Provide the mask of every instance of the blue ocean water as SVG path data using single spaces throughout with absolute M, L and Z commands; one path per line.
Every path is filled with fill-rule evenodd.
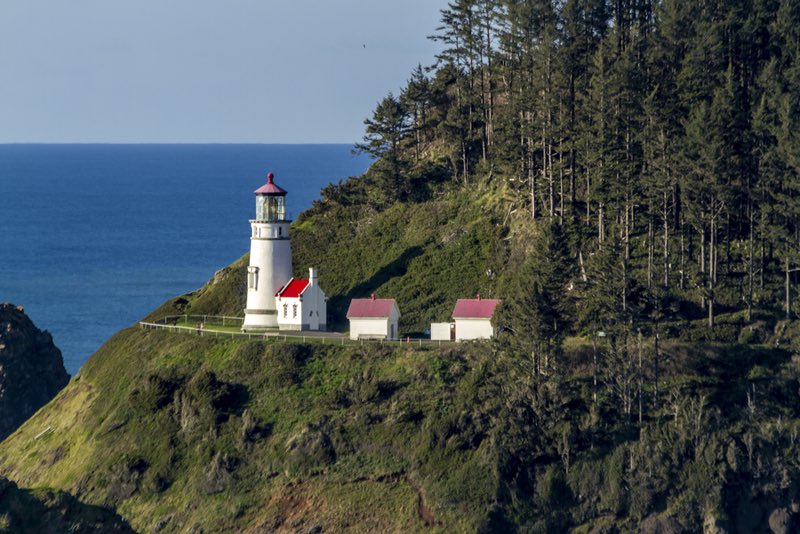
M 323 186 L 364 172 L 371 161 L 365 156 L 353 156 L 350 145 L 29 145 L 0 145 L 0 301 L 22 305 L 38 327 L 50 331 L 63 354 L 67 371 L 73 375 L 95 350 L 117 330 L 131 325 L 167 299 L 198 288 L 218 270 L 242 256 L 249 248 L 249 220 L 254 214 L 254 190 L 266 181 L 266 172 L 274 171 L 276 183 L 288 191 L 288 211 L 294 216 L 311 205 Z

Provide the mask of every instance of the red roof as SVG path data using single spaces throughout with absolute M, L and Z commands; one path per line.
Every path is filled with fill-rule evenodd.
M 285 195 L 288 193 L 274 183 L 274 175 L 271 171 L 267 176 L 268 180 L 267 184 L 266 184 L 255 191 L 255 194 L 277 195 L 280 196 Z
M 276 295 L 276 297 L 287 298 L 297 298 L 303 293 L 310 283 L 309 280 L 301 280 L 292 278 L 289 283 L 284 286 Z
M 346 317 L 349 318 L 381 318 L 390 317 L 393 307 L 397 305 L 394 299 L 385 299 L 370 298 L 366 299 L 352 299 Z
M 478 298 L 474 299 L 458 299 L 453 312 L 453 318 L 491 318 L 500 300 L 494 299 L 483 299 Z

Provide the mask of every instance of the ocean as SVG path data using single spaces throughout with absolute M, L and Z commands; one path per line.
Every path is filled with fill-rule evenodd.
M 90 355 L 115 332 L 133 324 L 169 298 L 198 288 L 218 270 L 236 260 L 249 250 L 249 220 L 255 214 L 254 190 L 265 183 L 267 171 L 275 172 L 275 182 L 288 191 L 287 208 L 292 218 L 312 205 L 324 185 L 364 173 L 370 163 L 368 156 L 352 154 L 352 145 L 70 145 L 18 144 L 0 146 L 0 301 L 21 305 L 39 328 L 49 331 L 63 354 L 68 373 L 75 374 Z

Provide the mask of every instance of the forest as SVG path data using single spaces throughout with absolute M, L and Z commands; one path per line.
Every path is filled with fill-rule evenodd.
M 370 173 L 383 195 L 375 202 L 415 201 L 425 181 L 468 189 L 484 181 L 509 195 L 508 211 L 556 225 L 565 261 L 579 270 L 585 315 L 614 324 L 648 322 L 676 313 L 704 317 L 712 333 L 720 313 L 741 312 L 748 323 L 760 309 L 792 319 L 800 264 L 800 141 L 800 4 L 791 0 L 658 1 L 644 0 L 517 0 L 511 1 L 455 0 L 441 14 L 441 25 L 431 37 L 443 47 L 434 66 L 417 67 L 398 96 L 390 94 L 378 103 L 359 148 L 380 159 Z M 420 170 L 420 162 L 439 162 L 439 168 Z M 605 308 L 604 318 L 590 311 L 598 306 Z M 608 278 L 601 283 L 593 272 Z

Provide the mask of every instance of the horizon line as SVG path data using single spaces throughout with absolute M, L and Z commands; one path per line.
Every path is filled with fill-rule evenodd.
M 357 142 L 192 142 L 170 141 L 64 141 L 0 141 L 0 145 L 283 145 L 287 146 L 296 145 L 347 145 L 354 146 Z

